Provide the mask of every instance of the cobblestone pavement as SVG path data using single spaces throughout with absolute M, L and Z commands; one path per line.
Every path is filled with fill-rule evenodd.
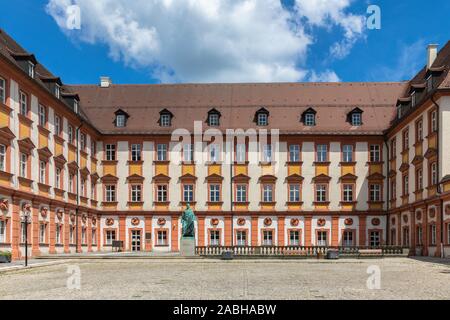
M 261 260 L 255 261 L 243 260 L 227 262 L 211 260 L 74 260 L 69 263 L 27 270 L 0 273 L 0 299 L 199 299 L 373 299 L 450 299 L 450 260 L 417 260 L 402 258 L 388 258 L 390 259 L 325 261 L 311 260 Z M 369 290 L 366 283 L 369 276 L 367 270 L 372 265 L 379 266 L 381 273 L 381 290 Z M 78 266 L 81 273 L 81 288 L 69 290 L 66 285 L 70 276 L 68 271 L 69 266 Z

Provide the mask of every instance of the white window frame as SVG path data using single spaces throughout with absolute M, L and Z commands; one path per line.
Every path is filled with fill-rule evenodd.
M 318 231 L 317 234 L 317 245 L 323 247 L 328 246 L 328 232 L 324 231 Z
M 45 244 L 46 232 L 46 224 L 42 223 L 39 226 L 39 243 L 41 244 Z
M 32 78 L 34 78 L 35 74 L 35 64 L 30 61 L 28 61 L 28 75 Z
M 434 244 L 435 246 L 437 242 L 436 233 L 436 226 L 437 225 L 433 224 L 430 226 L 431 232 L 430 236 L 431 240 L 430 238 L 431 243 L 430 244 L 434 246 Z
M 264 113 L 259 113 L 257 117 L 257 125 L 260 126 L 268 126 L 268 114 Z
M 214 126 L 216 127 L 220 125 L 219 116 L 218 114 L 211 114 L 210 113 L 208 122 L 209 126 Z
M 289 161 L 295 163 L 300 161 L 300 145 L 290 145 L 289 148 Z
M 435 110 L 433 110 L 430 115 L 431 119 L 431 132 L 433 132 L 433 133 L 437 131 L 437 111 Z
M 344 230 L 342 237 L 342 242 L 344 247 L 350 247 L 354 246 L 354 232 L 349 230 Z
M 106 156 L 106 160 L 109 161 L 116 161 L 116 145 L 114 144 L 106 144 L 105 148 Z
M 430 165 L 431 170 L 431 184 L 432 186 L 437 185 L 438 181 L 437 174 L 437 162 L 435 162 Z
M 193 162 L 194 160 L 194 145 L 192 144 L 184 144 L 183 149 L 183 161 L 186 162 Z
M 220 146 L 217 144 L 210 144 L 209 146 L 209 150 L 210 162 L 216 163 L 221 161 L 220 153 Z
M 157 147 L 157 161 L 167 161 L 167 144 L 158 144 Z
M 379 247 L 381 243 L 381 236 L 380 231 L 371 231 L 369 237 L 369 243 L 370 247 Z
M 68 125 L 68 141 L 71 145 L 74 141 L 74 132 L 73 127 L 72 125 Z
M 362 124 L 362 114 L 358 112 L 356 112 L 352 114 L 352 117 L 351 122 L 352 122 L 352 126 L 361 126 Z
M 0 171 L 6 171 L 6 153 L 7 149 L 6 145 L 0 144 Z
M 157 202 L 167 202 L 168 200 L 168 186 L 164 184 L 160 184 L 162 185 L 157 185 Z
M 105 202 L 110 202 L 108 203 L 115 202 L 116 202 L 116 185 L 106 185 L 105 188 Z
M 238 230 L 236 233 L 236 245 L 239 246 L 246 246 L 247 244 L 247 232 L 242 230 Z
M 171 125 L 171 116 L 168 114 L 162 114 L 160 117 L 160 121 L 161 127 L 170 127 Z
M 131 186 L 131 202 L 135 203 L 137 202 L 141 202 L 142 200 L 142 185 L 138 184 L 135 184 Z
M 246 185 L 241 184 L 236 186 L 236 202 L 240 203 L 244 203 L 247 202 L 247 185 Z
M 54 118 L 55 122 L 55 134 L 58 135 L 61 133 L 61 117 L 57 115 L 56 114 Z
M 220 230 L 210 230 L 210 245 L 213 246 L 220 246 L 221 244 L 220 234 Z
M 46 170 L 47 165 L 45 161 L 40 160 L 39 163 L 39 182 L 42 184 L 46 184 Z
M 309 126 L 311 127 L 316 125 L 315 116 L 315 114 L 311 113 L 306 113 L 305 116 L 305 126 Z
M 301 197 L 300 196 L 300 188 L 301 190 L 300 184 L 290 184 L 289 187 L 289 202 L 295 203 L 296 202 L 300 202 Z
M 157 233 L 157 246 L 167 246 L 168 244 L 167 240 L 168 236 L 168 234 L 167 230 L 158 230 Z
M 273 194 L 274 186 L 273 184 L 265 184 L 263 187 L 263 202 L 269 202 L 267 203 L 274 202 Z
M 381 146 L 378 144 L 372 144 L 374 145 L 370 145 L 370 162 L 374 163 L 375 162 L 380 162 L 381 160 Z
M 273 246 L 273 236 L 274 238 L 273 232 L 274 234 L 273 230 L 263 230 L 263 246 Z
M 343 201 L 346 202 L 353 202 L 354 198 L 354 194 L 353 193 L 354 189 L 354 185 L 352 184 L 344 184 L 343 189 Z
M 0 77 L 0 103 L 5 104 L 6 104 L 6 81 L 5 79 Z
M 20 94 L 20 114 L 24 116 L 27 116 L 28 114 L 28 96 L 25 92 L 21 91 L 20 90 L 19 96 Z
M 190 184 L 184 184 L 183 187 L 183 201 L 187 203 L 191 203 L 194 202 L 194 185 Z
M 106 230 L 106 245 L 112 245 L 112 242 L 116 240 L 116 231 L 114 230 Z
M 131 159 L 133 162 L 137 162 L 142 160 L 141 144 L 132 144 L 131 149 Z
M 353 145 L 343 145 L 342 154 L 343 152 L 342 159 L 343 157 L 343 162 L 348 163 L 353 162 L 353 149 L 354 149 Z
M 327 190 L 328 186 L 325 184 L 320 184 L 316 185 L 316 202 L 322 203 L 327 202 Z
M 209 186 L 209 190 L 210 198 L 209 197 L 210 202 L 216 202 L 214 203 L 220 202 L 220 185 L 218 184 L 212 184 Z
M 272 161 L 273 154 L 272 151 L 272 145 L 270 144 L 266 144 L 264 145 L 263 146 L 263 150 L 262 159 L 263 163 L 271 163 Z
M 47 119 L 46 118 L 46 107 L 44 105 L 40 104 L 39 105 L 39 124 L 41 127 L 45 127 Z
M 369 188 L 370 192 L 370 201 L 378 202 L 381 201 L 381 185 L 379 184 L 370 184 Z
M 300 244 L 300 234 L 299 230 L 290 230 L 289 233 L 289 245 L 292 246 L 299 246 Z
M 62 226 L 60 224 L 56 224 L 55 231 L 55 243 L 58 245 L 62 244 L 61 243 L 61 230 Z
M 6 221 L 2 220 L 0 220 L 0 243 L 5 243 L 6 241 Z
M 236 162 L 240 164 L 245 163 L 246 161 L 247 156 L 246 155 L 246 145 L 244 144 L 237 144 L 236 147 Z
M 125 127 L 126 118 L 125 115 L 121 114 L 120 114 L 116 116 L 116 127 L 122 128 Z
M 316 148 L 317 148 L 316 152 L 317 162 L 322 163 L 324 163 L 328 161 L 328 146 L 325 144 L 318 144 Z
M 56 98 L 60 99 L 58 98 L 60 98 L 61 86 L 59 84 L 55 84 L 55 94 Z
M 21 153 L 20 156 L 20 171 L 19 173 L 20 177 L 27 178 L 28 176 L 28 155 L 24 153 Z

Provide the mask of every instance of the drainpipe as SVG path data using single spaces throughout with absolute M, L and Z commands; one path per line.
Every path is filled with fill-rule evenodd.
M 436 107 L 437 111 L 436 110 L 437 116 L 436 114 L 437 128 L 437 149 L 437 178 L 440 179 L 440 143 L 440 105 L 434 100 L 434 96 L 431 96 L 431 100 Z M 443 200 L 441 197 L 440 202 L 440 209 L 441 223 L 440 227 L 441 233 L 440 231 L 441 253 L 441 258 L 445 258 L 444 247 L 444 215 Z M 439 197 L 442 193 L 440 181 L 438 181 L 437 188 L 437 194 Z
M 389 215 L 391 195 L 390 194 L 390 180 L 389 176 L 390 168 L 390 155 L 389 144 L 387 138 L 388 137 L 385 137 L 384 142 L 386 146 L 387 152 L 387 175 L 386 173 L 387 181 L 387 188 L 386 197 L 387 201 L 386 204 L 387 212 L 386 219 L 387 217 L 386 224 L 386 237 L 387 245 L 391 242 L 390 235 L 390 219 Z
M 75 237 L 76 241 L 75 242 L 76 248 L 75 252 L 78 253 L 82 253 L 78 251 L 79 237 L 79 216 L 80 196 L 79 183 L 80 175 L 80 171 L 78 168 L 77 172 L 76 191 L 77 198 L 76 217 L 76 233 Z M 77 141 L 76 148 L 76 156 L 77 166 L 79 163 L 80 135 L 80 131 L 84 124 L 83 120 L 80 125 L 80 126 L 77 127 L 76 132 Z

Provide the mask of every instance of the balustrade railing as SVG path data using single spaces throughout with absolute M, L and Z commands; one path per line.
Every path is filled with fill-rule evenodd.
M 369 250 L 373 250 L 374 254 L 380 254 L 384 256 L 395 255 L 405 255 L 406 248 L 394 246 L 388 246 L 374 247 L 366 246 L 344 247 L 318 246 L 203 246 L 201 247 L 196 247 L 196 254 L 200 256 L 220 256 L 225 252 L 232 252 L 236 256 L 294 256 L 315 257 L 327 254 L 329 250 L 338 251 L 341 256 L 359 256 L 363 251 L 366 255 Z

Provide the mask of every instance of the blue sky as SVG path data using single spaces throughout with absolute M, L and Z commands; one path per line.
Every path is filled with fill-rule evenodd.
M 340 80 L 345 81 L 395 81 L 408 79 L 425 64 L 425 48 L 428 43 L 445 44 L 450 38 L 449 0 L 434 0 L 431 6 L 420 0 L 395 1 L 389 0 L 380 1 L 338 0 L 342 6 L 330 9 L 325 0 L 313 0 L 322 5 L 315 8 L 300 0 L 283 0 L 282 6 L 278 7 L 275 0 L 264 0 L 266 5 L 275 5 L 271 11 L 258 5 L 241 10 L 223 0 L 215 0 L 219 6 L 205 9 L 201 7 L 202 0 L 193 8 L 175 2 L 166 7 L 147 4 L 140 6 L 138 0 L 126 7 L 124 0 L 102 0 L 94 7 L 86 0 L 73 1 L 81 6 L 82 26 L 80 31 L 65 30 L 56 10 L 70 4 L 70 0 L 4 0 L 1 11 L 9 13 L 0 15 L 0 26 L 66 83 L 97 83 L 100 75 L 112 76 L 114 83 L 208 82 L 284 81 Z M 369 3 L 381 7 L 382 30 L 359 30 L 357 25 L 352 24 L 349 36 L 347 26 L 365 15 Z M 331 54 L 330 47 L 349 42 L 348 52 L 338 58 Z M 120 22 L 109 28 L 112 17 Z M 124 14 L 112 16 L 116 11 Z M 208 16 L 213 11 L 219 15 Z M 53 7 L 48 9 L 49 1 Z

